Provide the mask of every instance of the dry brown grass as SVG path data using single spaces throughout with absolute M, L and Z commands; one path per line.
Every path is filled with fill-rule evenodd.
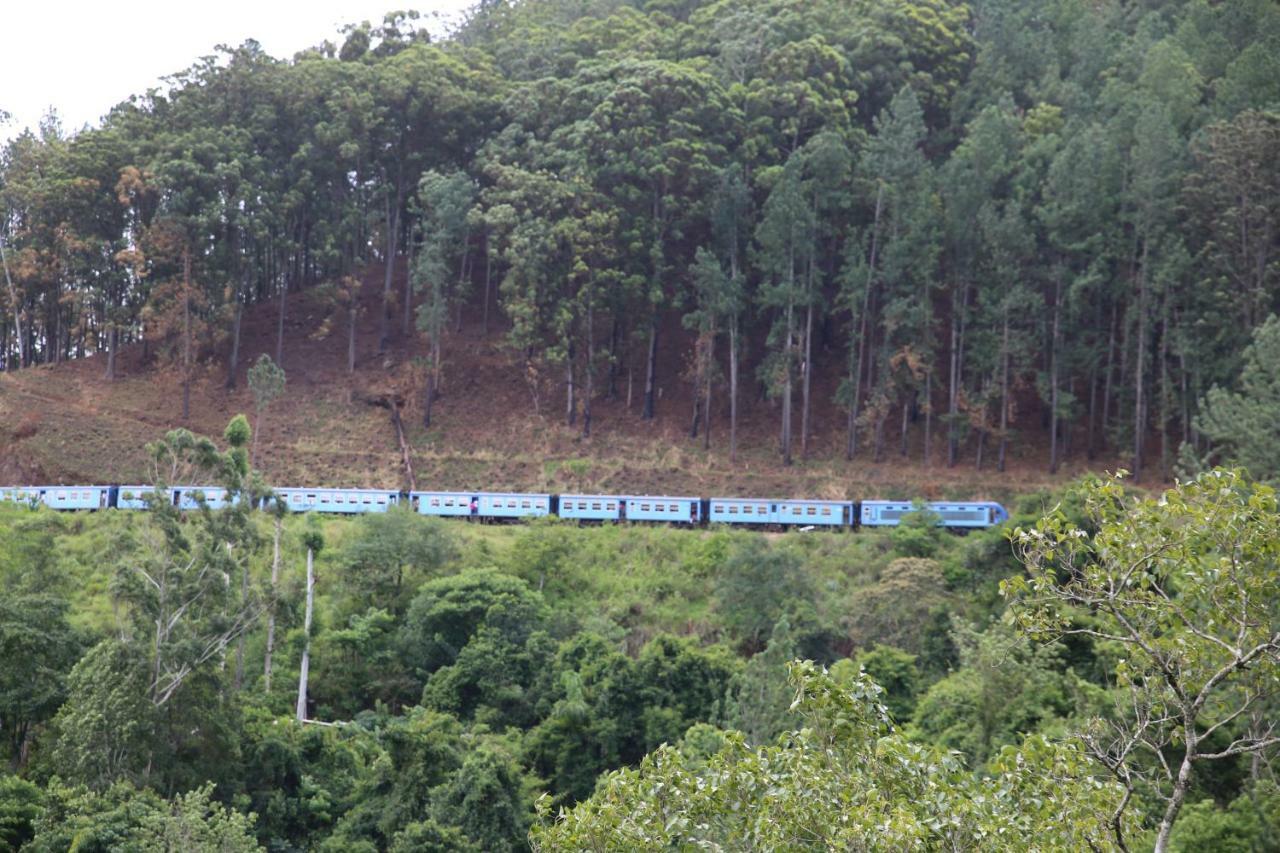
M 916 426 L 909 457 L 887 453 L 882 461 L 843 459 L 843 414 L 832 404 L 835 376 L 822 375 L 814 387 L 816 435 L 809 458 L 783 468 L 775 451 L 777 410 L 744 386 L 738 461 L 728 460 L 727 400 L 720 394 L 709 452 L 687 436 L 690 397 L 685 383 L 668 378 L 662 384 L 657 420 L 639 420 L 639 392 L 628 410 L 623 376 L 617 399 L 596 399 L 591 438 L 563 424 L 563 390 L 544 376 L 535 414 L 530 386 L 496 331 L 487 338 L 480 334 L 477 308 L 446 345 L 446 377 L 430 430 L 421 426 L 421 374 L 412 362 L 420 344 L 394 335 L 390 354 L 377 354 L 376 287 L 369 287 L 369 304 L 359 327 L 357 371 L 345 372 L 346 330 L 310 292 L 290 299 L 284 365 L 289 378 L 286 392 L 268 411 L 259 441 L 258 463 L 270 481 L 285 484 L 405 487 L 400 452 L 387 410 L 360 402 L 370 396 L 396 394 L 408 401 L 404 415 L 419 487 L 558 490 L 705 495 L 751 494 L 839 499 L 863 496 L 1000 499 L 1057 485 L 1089 469 L 1115 469 L 1119 460 L 1071 458 L 1056 477 L 1045 472 L 1042 435 L 1028 430 L 1014 448 L 1008 471 L 974 470 L 971 447 L 955 469 L 941 463 L 943 444 L 935 442 L 935 464 L 923 464 L 920 429 Z M 273 304 L 246 313 L 238 387 L 226 391 L 221 350 L 201 363 L 194 378 L 190 421 L 180 420 L 181 376 L 177 368 L 157 362 L 143 364 L 140 346 L 122 353 L 117 381 L 105 383 L 100 356 L 0 376 L 0 482 L 127 482 L 145 476 L 144 443 L 179 425 L 215 438 L 235 412 L 254 413 L 245 373 L 261 352 L 274 350 L 276 313 Z M 678 375 L 677 357 L 666 352 L 658 368 L 664 378 Z M 684 345 L 677 327 L 665 338 L 671 351 Z

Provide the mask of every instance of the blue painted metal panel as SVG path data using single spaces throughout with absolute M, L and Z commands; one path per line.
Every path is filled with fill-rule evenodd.
M 697 523 L 700 519 L 700 499 L 692 497 L 644 496 L 627 496 L 625 500 L 625 519 L 635 521 L 654 521 L 680 523 Z
M 125 485 L 118 487 L 116 507 L 120 509 L 148 509 L 143 496 L 154 494 L 155 489 L 152 485 Z
M 473 499 L 478 500 L 478 493 L 450 492 L 410 492 L 410 498 L 418 514 L 433 516 L 470 516 L 470 505 Z
M 1008 520 L 1008 514 L 1000 504 L 992 502 L 932 502 L 928 504 L 929 509 L 941 517 L 943 526 L 950 528 L 983 528 L 996 525 Z
M 567 519 L 592 520 L 618 520 L 621 516 L 623 499 L 618 496 L 600 495 L 561 495 L 559 502 L 559 517 Z
M 516 493 L 479 493 L 480 507 L 479 515 L 486 517 L 499 518 L 540 517 L 550 514 L 550 496 L 546 494 Z
M 939 515 L 940 525 L 950 528 L 983 528 L 993 526 L 1007 520 L 1009 515 L 1000 504 L 992 502 L 939 502 L 925 503 L 925 508 Z M 862 501 L 860 519 L 864 526 L 897 526 L 904 515 L 916 511 L 917 507 L 910 502 L 900 501 Z
M 108 507 L 109 488 L 97 486 L 37 486 L 42 503 L 53 509 L 64 510 L 92 510 Z
M 772 519 L 775 524 L 802 526 L 812 525 L 819 526 L 842 526 L 848 524 L 848 520 L 851 516 L 851 502 L 808 500 L 781 500 L 771 502 Z
M 39 504 L 41 501 L 40 487 L 2 487 L 0 490 L 0 501 L 9 501 L 22 504 Z
M 860 506 L 860 524 L 864 526 L 896 526 L 903 515 L 914 511 L 913 503 L 906 501 L 893 501 L 863 500 Z
M 385 490 L 280 488 L 274 490 L 279 498 L 294 512 L 314 511 L 341 514 L 384 513 L 399 501 L 399 492 Z
M 184 486 L 174 488 L 176 502 L 180 509 L 189 511 L 198 509 L 197 492 L 202 495 L 207 506 L 213 510 L 222 509 L 228 505 L 226 489 L 212 486 Z M 231 503 L 238 503 L 241 498 L 238 494 Z
M 745 524 L 772 524 L 771 502 L 766 500 L 743 498 L 713 498 L 710 501 L 708 520 L 714 523 Z

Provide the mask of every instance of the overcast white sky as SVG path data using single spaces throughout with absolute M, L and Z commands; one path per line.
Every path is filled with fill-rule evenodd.
M 343 24 L 369 20 L 377 25 L 388 10 L 411 8 L 452 18 L 472 5 L 472 0 L 198 0 L 0 0 L 0 109 L 14 116 L 8 124 L 0 126 L 0 140 L 7 140 L 28 126 L 35 127 L 44 113 L 54 106 L 68 131 L 95 124 L 116 103 L 160 84 L 159 78 L 184 69 L 219 44 L 238 44 L 249 38 L 257 39 L 272 56 L 286 58 L 327 38 L 340 43 L 338 31 Z

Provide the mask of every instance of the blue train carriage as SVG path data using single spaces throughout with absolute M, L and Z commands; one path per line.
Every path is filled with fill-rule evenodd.
M 17 500 L 32 502 L 33 492 L 37 501 L 52 509 L 59 510 L 91 510 L 104 509 L 111 506 L 112 489 L 107 486 L 36 486 L 14 490 L 22 495 Z
M 314 511 L 318 512 L 344 514 L 386 513 L 390 507 L 399 503 L 400 492 L 392 490 L 348 489 L 282 487 L 273 490 L 277 500 L 281 500 L 291 511 L 298 512 Z
M 182 486 L 174 488 L 174 502 L 181 509 L 185 511 L 198 510 L 202 498 L 209 509 L 214 510 L 222 509 L 233 503 L 238 503 L 240 499 L 239 494 L 229 501 L 226 488 L 211 486 Z
M 780 525 L 804 526 L 847 527 L 853 523 L 853 503 L 848 501 L 834 501 L 797 499 L 770 501 L 772 523 Z
M 615 495 L 597 495 L 563 494 L 559 496 L 558 512 L 559 518 L 590 521 L 616 521 L 621 519 L 623 515 L 626 499 Z
M 755 525 L 772 524 L 772 510 L 773 502 L 769 500 L 746 498 L 714 497 L 708 501 L 707 518 L 708 522 L 745 525 Z
M 116 488 L 116 499 L 114 504 L 116 508 L 136 510 L 148 508 L 146 498 L 155 494 L 157 489 L 151 485 L 121 485 Z M 165 497 L 167 503 L 173 503 L 173 498 L 171 493 L 166 492 Z
M 519 493 L 488 493 L 482 492 L 477 495 L 479 499 L 479 516 L 486 518 L 501 519 L 510 519 L 548 516 L 551 512 L 551 494 Z
M 417 514 L 441 517 L 462 517 L 470 515 L 470 506 L 472 501 L 479 501 L 479 492 L 445 492 L 415 491 L 410 493 L 411 505 Z
M 940 501 L 923 504 L 924 508 L 938 515 L 940 525 L 952 529 L 968 529 L 985 528 L 998 525 L 1008 520 L 1008 513 L 1001 504 L 993 502 L 968 502 Z M 910 501 L 887 501 L 869 500 L 861 502 L 860 523 L 864 526 L 897 526 L 904 515 L 917 511 L 919 507 Z
M 620 499 L 619 512 L 622 519 L 632 521 L 647 521 L 686 524 L 699 524 L 702 518 L 701 499 L 696 497 L 648 496 L 627 496 Z
M 33 508 L 42 502 L 39 487 L 18 487 L 0 487 L 0 501 L 10 502 L 29 506 Z

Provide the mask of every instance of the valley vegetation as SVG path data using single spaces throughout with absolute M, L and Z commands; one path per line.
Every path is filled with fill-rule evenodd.
M 0 778 L 0 845 L 27 850 L 631 850 L 709 845 L 727 849 L 928 849 L 1272 850 L 1280 831 L 1280 788 L 1276 788 L 1280 516 L 1273 490 L 1216 469 L 1155 499 L 1126 491 L 1122 479 L 1091 480 L 1061 494 L 1028 497 L 1011 528 L 952 535 L 918 512 L 897 529 L 801 533 L 571 525 L 551 519 L 520 526 L 428 519 L 401 508 L 355 520 L 249 509 L 248 499 L 263 495 L 246 418 L 236 417 L 218 445 L 177 429 L 149 446 L 158 480 L 216 479 L 244 499 L 225 509 L 182 512 L 160 501 L 146 510 L 61 513 L 9 504 L 0 508 L 0 723 L 8 769 Z

